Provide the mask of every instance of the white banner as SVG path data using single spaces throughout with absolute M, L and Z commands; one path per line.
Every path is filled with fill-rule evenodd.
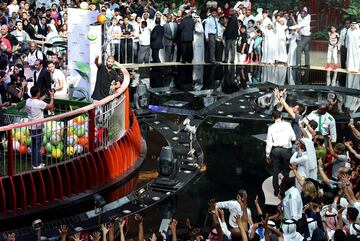
M 91 48 L 98 48 L 101 56 L 101 31 L 93 34 L 90 33 L 90 25 L 97 22 L 97 17 L 99 13 L 95 11 L 84 10 L 80 9 L 68 8 L 68 67 L 71 74 L 79 73 L 79 62 L 82 67 L 86 66 L 92 69 L 95 56 L 91 56 L 92 54 Z M 87 73 L 81 75 L 82 78 L 74 83 L 74 87 L 80 87 L 85 89 L 91 97 L 93 86 L 95 82 L 94 76 L 90 73 L 94 71 L 84 71 Z M 94 34 L 98 35 L 95 40 L 93 40 Z M 92 41 L 88 40 L 91 39 Z

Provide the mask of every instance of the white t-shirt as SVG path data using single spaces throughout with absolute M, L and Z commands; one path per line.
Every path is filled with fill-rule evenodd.
M 67 89 L 68 87 L 66 81 L 66 79 L 64 73 L 60 70 L 55 68 L 54 73 L 51 74 L 51 76 L 53 83 L 54 87 L 56 87 L 60 85 L 60 80 L 63 80 L 63 88 L 61 90 L 57 90 L 54 95 L 58 97 L 66 97 L 67 93 Z
M 26 100 L 26 110 L 28 114 L 28 118 L 30 122 L 32 121 L 36 121 L 44 119 L 44 114 L 43 110 L 46 108 L 47 104 L 46 102 L 42 101 L 43 100 L 29 98 L 29 99 Z M 34 130 L 37 129 L 41 129 L 43 128 L 43 124 L 40 124 L 36 125 L 30 126 L 30 129 Z
M 11 4 L 9 6 L 8 4 L 9 14 L 10 18 L 11 17 L 13 12 L 17 12 L 16 13 L 19 11 L 19 5 L 15 4 L 17 5 Z
M 43 55 L 41 51 L 37 50 L 36 49 L 33 53 L 29 52 L 27 56 L 27 62 L 28 62 L 30 66 L 34 66 L 36 60 L 38 59 L 43 60 Z

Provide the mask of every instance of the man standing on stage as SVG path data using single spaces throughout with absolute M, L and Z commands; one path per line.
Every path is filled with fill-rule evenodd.
M 186 15 L 182 20 L 179 26 L 180 36 L 181 47 L 182 57 L 182 63 L 191 63 L 193 58 L 193 47 L 192 43 L 194 39 L 195 23 L 192 18 L 192 14 L 190 10 L 185 10 Z

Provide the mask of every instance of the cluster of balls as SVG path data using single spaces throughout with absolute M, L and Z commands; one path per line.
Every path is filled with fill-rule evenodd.
M 56 121 L 47 122 L 43 128 L 42 153 L 53 157 L 54 158 L 62 158 L 64 152 L 68 156 L 72 156 L 83 153 L 83 151 L 88 149 L 88 117 L 84 115 L 81 115 L 68 121 L 67 122 L 67 127 L 65 130 L 64 122 Z M 20 128 L 13 130 L 13 148 L 21 154 L 31 153 L 31 148 L 32 140 L 29 128 Z M 66 136 L 64 132 L 65 132 L 66 130 Z M 64 150 L 65 145 L 66 149 Z

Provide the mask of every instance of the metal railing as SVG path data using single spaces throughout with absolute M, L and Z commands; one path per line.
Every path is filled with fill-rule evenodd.
M 11 122 L 6 126 L 0 127 L 0 176 L 13 176 L 22 173 L 32 171 L 42 163 L 48 167 L 71 161 L 82 156 L 95 152 L 107 147 L 121 138 L 129 127 L 129 106 L 128 87 L 130 79 L 129 74 L 123 67 L 122 69 L 124 80 L 120 88 L 113 94 L 107 97 L 102 100 L 65 113 L 51 116 L 39 121 L 28 122 L 25 116 L 18 116 L 16 117 L 6 116 L 6 121 Z

